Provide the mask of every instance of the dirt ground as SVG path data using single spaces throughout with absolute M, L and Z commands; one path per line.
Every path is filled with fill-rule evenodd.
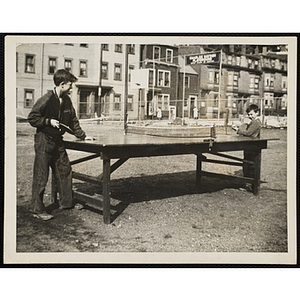
M 287 131 L 278 129 L 262 129 L 262 136 L 281 139 L 268 142 L 268 149 L 262 151 L 261 188 L 258 197 L 242 189 L 242 183 L 203 177 L 201 189 L 195 187 L 195 173 L 196 159 L 195 155 L 144 158 L 130 159 L 111 175 L 111 192 L 112 204 L 118 205 L 119 211 L 111 225 L 104 225 L 101 211 L 94 207 L 87 206 L 82 210 L 60 210 L 50 204 L 50 185 L 48 184 L 44 199 L 49 212 L 54 215 L 54 219 L 46 222 L 33 218 L 30 209 L 33 162 L 34 158 L 33 137 L 35 130 L 26 123 L 17 123 L 17 252 L 249 252 L 287 252 Z M 101 173 L 102 162 L 98 159 L 73 166 L 73 170 L 91 175 L 97 175 Z M 100 130 L 112 134 L 118 130 L 122 130 L 122 126 L 105 123 L 100 125 L 83 123 L 82 126 L 89 136 Z M 204 170 L 217 171 L 230 174 L 241 174 L 240 168 L 229 166 L 204 164 Z M 100 187 L 74 180 L 73 184 L 74 188 L 92 195 L 101 193 Z M 68 151 L 70 160 L 82 156 L 78 151 Z M 242 157 L 241 151 L 234 154 Z

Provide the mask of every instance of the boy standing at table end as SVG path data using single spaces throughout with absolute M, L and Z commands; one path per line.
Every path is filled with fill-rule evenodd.
M 28 116 L 28 120 L 31 126 L 36 127 L 36 133 L 34 137 L 35 160 L 34 161 L 31 207 L 33 216 L 44 221 L 52 219 L 53 215 L 47 213 L 43 202 L 43 198 L 48 179 L 50 166 L 57 179 L 58 192 L 60 196 L 59 203 L 61 209 L 74 207 L 72 188 L 72 172 L 70 162 L 64 146 L 62 137 L 66 130 L 65 126 L 70 127 L 76 137 L 82 140 L 89 139 L 81 128 L 70 98 L 73 83 L 77 81 L 76 77 L 66 70 L 60 69 L 55 73 L 53 78 L 55 86 L 53 90 L 48 92 L 43 96 L 37 100 Z M 83 208 L 76 205 L 78 209 Z
M 261 121 L 258 117 L 259 112 L 259 108 L 256 104 L 251 104 L 247 109 L 246 111 L 250 120 L 250 124 L 242 124 L 242 125 L 238 127 L 235 125 L 232 126 L 233 129 L 237 131 L 237 133 L 243 136 L 246 136 L 256 138 L 260 138 L 261 125 Z M 247 177 L 254 178 L 254 165 L 243 162 L 243 173 L 244 177 Z M 253 161 L 255 157 L 256 153 L 252 151 L 248 150 L 244 150 L 244 160 Z M 246 189 L 252 191 L 253 187 L 254 186 L 250 184 L 246 184 Z

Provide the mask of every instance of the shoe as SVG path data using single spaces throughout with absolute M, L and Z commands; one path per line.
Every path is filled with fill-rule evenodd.
M 37 213 L 33 214 L 33 217 L 40 219 L 44 221 L 46 221 L 52 219 L 54 216 L 50 214 L 46 213 Z
M 84 207 L 85 206 L 79 203 L 76 203 L 74 207 L 74 208 L 78 210 L 82 210 Z

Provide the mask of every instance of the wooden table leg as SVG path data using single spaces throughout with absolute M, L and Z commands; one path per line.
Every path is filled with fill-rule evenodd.
M 111 220 L 110 219 L 110 159 L 104 156 L 102 156 L 103 162 L 103 219 L 105 224 L 110 224 Z
M 260 186 L 260 182 L 261 164 L 261 150 L 258 150 L 256 153 L 254 161 L 254 177 L 253 190 L 253 194 L 256 195 L 258 194 Z
M 202 165 L 202 161 L 204 157 L 202 154 L 196 154 L 197 158 L 196 173 L 196 185 L 199 186 L 201 185 L 201 175 Z

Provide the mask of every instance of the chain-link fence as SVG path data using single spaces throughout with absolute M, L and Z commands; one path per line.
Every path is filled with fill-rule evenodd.
M 136 101 L 132 98 L 128 98 L 126 113 L 125 112 L 125 105 L 124 101 L 105 102 L 99 102 L 79 103 L 77 111 L 77 114 L 80 119 L 87 119 L 100 118 L 104 120 L 123 121 L 125 116 L 130 120 L 161 119 L 173 119 L 177 118 L 198 119 L 236 120 L 241 119 L 247 116 L 246 109 L 252 104 L 256 104 L 259 109 L 259 115 L 263 123 L 267 119 L 273 117 L 287 117 L 287 100 L 285 97 L 267 98 L 253 98 L 213 99 L 200 99 L 196 97 L 191 97 L 184 100 L 172 100 L 167 97 L 162 99 L 155 97 L 153 100 Z

